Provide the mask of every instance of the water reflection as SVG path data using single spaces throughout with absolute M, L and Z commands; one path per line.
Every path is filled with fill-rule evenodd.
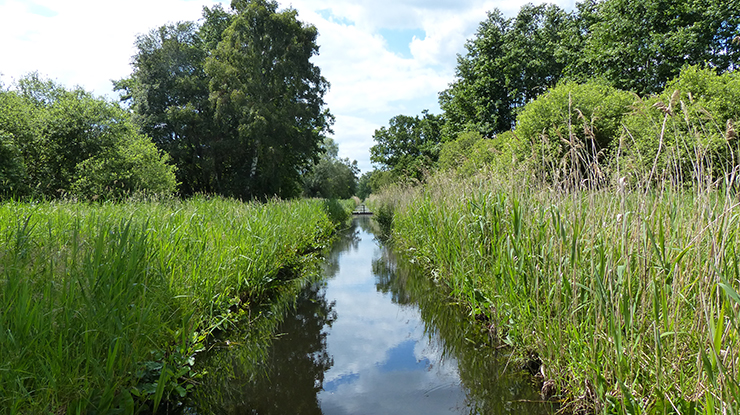
M 200 389 L 191 413 L 256 414 L 382 414 L 393 413 L 416 414 L 458 413 L 463 414 L 547 413 L 543 407 L 527 402 L 539 399 L 526 380 L 511 371 L 502 371 L 506 356 L 498 356 L 489 348 L 482 346 L 486 338 L 428 279 L 415 273 L 412 267 L 400 260 L 373 237 L 373 223 L 366 217 L 358 218 L 334 246 L 324 265 L 325 281 L 308 288 L 297 301 L 295 312 L 288 315 L 278 331 L 281 335 L 273 341 L 246 340 L 243 345 L 216 353 L 210 358 L 211 374 Z

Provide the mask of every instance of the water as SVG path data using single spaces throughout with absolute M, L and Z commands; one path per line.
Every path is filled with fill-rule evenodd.
M 325 280 L 306 289 L 278 330 L 279 336 L 273 341 L 246 340 L 244 345 L 226 348 L 209 356 L 210 373 L 196 394 L 197 403 L 193 403 L 188 413 L 263 414 L 478 414 L 553 413 L 552 408 L 541 402 L 527 375 L 516 368 L 504 368 L 509 357 L 487 346 L 488 338 L 479 325 L 473 322 L 432 283 L 412 266 L 400 260 L 374 237 L 370 217 L 354 218 L 352 226 L 335 245 L 324 266 Z

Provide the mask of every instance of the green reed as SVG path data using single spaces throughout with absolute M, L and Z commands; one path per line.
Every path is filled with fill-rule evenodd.
M 465 181 L 438 175 L 421 188 L 390 188 L 375 202 L 393 206 L 393 239 L 429 268 L 431 274 L 449 287 L 452 296 L 466 303 L 472 316 L 484 314 L 494 322 L 490 329 L 497 342 L 514 347 L 523 356 L 535 352 L 541 357 L 544 380 L 553 380 L 566 410 L 617 413 L 738 413 L 740 346 L 740 264 L 738 254 L 740 206 L 732 192 L 671 190 L 637 193 L 602 190 L 557 192 L 500 182 L 494 176 Z
M 0 413 L 130 413 L 161 408 L 171 399 L 187 394 L 200 375 L 193 369 L 194 359 L 212 333 L 228 329 L 232 324 L 258 321 L 262 312 L 295 277 L 314 251 L 327 243 L 335 225 L 330 221 L 322 201 L 278 201 L 262 204 L 203 198 L 189 201 L 140 202 L 124 204 L 39 203 L 7 203 L 0 206 L 0 390 Z

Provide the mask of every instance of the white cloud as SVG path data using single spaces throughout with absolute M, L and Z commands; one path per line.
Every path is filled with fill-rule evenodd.
M 124 3 L 94 0 L 37 0 L 33 2 L 21 0 L 6 0 L 0 7 L 0 58 L 0 72 L 15 79 L 29 72 L 36 71 L 69 86 L 79 85 L 98 94 L 113 96 L 110 80 L 122 78 L 130 74 L 130 61 L 135 52 L 134 43 L 137 36 L 164 24 L 184 20 L 198 20 L 204 5 L 212 5 L 214 1 L 148 0 L 130 0 Z M 39 7 L 56 12 L 53 17 L 45 17 L 32 12 Z
M 341 156 L 358 160 L 362 170 L 370 170 L 369 153 L 374 130 L 386 124 L 390 118 L 398 114 L 417 115 L 425 108 L 437 112 L 437 94 L 453 80 L 457 53 L 463 53 L 465 40 L 473 36 L 479 22 L 486 18 L 486 11 L 498 7 L 510 15 L 528 1 L 477 0 L 280 0 L 282 7 L 295 7 L 301 20 L 315 25 L 319 31 L 320 55 L 313 59 L 333 86 L 325 100 L 337 120 L 335 140 L 339 143 Z M 125 3 L 93 0 L 6 0 L 0 3 L 0 69 L 6 84 L 28 72 L 37 71 L 68 86 L 79 85 L 98 94 L 114 97 L 110 81 L 128 76 L 136 37 L 164 24 L 201 18 L 202 7 L 220 3 L 228 7 L 230 0 L 130 0 Z M 412 58 L 405 58 L 396 51 L 389 50 L 388 42 L 379 34 L 382 29 L 398 30 L 409 29 L 421 30 L 426 36 L 408 40 Z M 573 1 L 559 0 L 558 4 L 571 8 Z

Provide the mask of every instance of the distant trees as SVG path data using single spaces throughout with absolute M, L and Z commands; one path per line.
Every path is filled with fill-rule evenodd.
M 371 149 L 371 161 L 380 165 L 382 170 L 391 171 L 394 176 L 421 179 L 426 171 L 432 167 L 438 159 L 441 139 L 442 118 L 424 111 L 421 116 L 414 117 L 399 115 L 391 119 L 388 128 L 383 127 L 375 131 L 373 138 L 376 143 Z
M 487 19 L 482 22 L 475 37 L 466 43 L 467 54 L 459 57 L 455 80 L 448 89 L 440 93 L 440 105 L 445 114 L 447 135 L 452 136 L 459 132 L 469 130 L 476 131 L 485 137 L 491 137 L 495 134 L 513 128 L 516 117 L 516 110 L 561 80 L 563 70 L 576 53 L 570 43 L 574 36 L 574 17 L 554 5 L 543 5 L 535 6 L 528 4 L 523 7 L 516 18 L 504 18 L 502 13 L 497 9 L 488 13 Z
M 204 192 L 247 199 L 274 196 L 289 197 L 298 195 L 303 191 L 302 175 L 318 162 L 325 134 L 329 132 L 333 118 L 324 107 L 323 97 L 329 85 L 309 58 L 318 53 L 316 29 L 297 20 L 297 11 L 290 9 L 278 12 L 276 1 L 260 0 L 232 1 L 232 11 L 228 12 L 218 7 L 204 9 L 204 21 L 200 26 L 190 22 L 161 27 L 139 38 L 132 77 L 117 82 L 117 88 L 124 92 L 123 99 L 130 103 L 143 130 L 152 136 L 159 147 L 169 153 L 177 166 L 182 195 Z
M 447 135 L 451 137 L 463 131 L 474 130 L 489 138 L 514 127 L 519 109 L 562 79 L 584 82 L 598 77 L 611 86 L 640 94 L 658 93 L 686 65 L 708 65 L 721 73 L 735 68 L 740 58 L 740 41 L 734 41 L 740 34 L 740 3 L 736 0 L 703 0 L 692 2 L 669 0 L 609 0 L 598 2 L 588 0 L 578 4 L 575 11 L 568 13 L 554 5 L 524 5 L 516 17 L 507 19 L 496 9 L 481 24 L 474 38 L 466 44 L 467 54 L 458 57 L 456 79 L 447 90 L 440 93 L 440 103 L 445 115 Z
M 420 117 L 396 116 L 387 127 L 375 131 L 371 160 L 379 167 L 360 182 L 370 185 L 407 178 L 421 179 L 425 170 L 436 168 L 453 169 L 464 175 L 493 163 L 501 173 L 527 164 L 538 177 L 548 180 L 569 176 L 602 180 L 606 163 L 620 172 L 636 168 L 653 180 L 661 167 L 674 166 L 674 177 L 690 177 L 701 165 L 712 166 L 712 177 L 735 165 L 734 130 L 737 117 L 717 104 L 718 100 L 703 93 L 734 102 L 735 75 L 740 59 L 740 4 L 737 0 L 699 0 L 695 1 L 661 0 L 583 0 L 569 13 L 554 5 L 524 5 L 515 17 L 507 18 L 498 10 L 490 11 L 473 38 L 467 41 L 465 54 L 458 57 L 455 80 L 438 97 L 443 114 L 433 116 L 439 132 L 436 148 L 414 131 Z M 678 127 L 675 115 L 681 112 L 688 127 Z M 669 143 L 664 126 L 680 137 Z M 685 145 L 681 150 L 674 146 L 679 141 Z
M 358 179 L 359 169 L 357 165 L 357 161 L 351 161 L 347 158 L 339 158 L 338 153 L 338 145 L 330 138 L 325 138 L 323 146 L 324 152 L 314 167 L 304 175 L 304 196 L 311 197 L 347 199 L 356 194 L 358 187 Z
M 18 81 L 14 88 L 0 90 L 0 192 L 2 196 L 54 198 L 65 195 L 94 199 L 113 199 L 136 193 L 169 194 L 175 190 L 174 166 L 168 165 L 168 156 L 159 152 L 148 137 L 141 134 L 131 120 L 130 114 L 115 104 L 93 96 L 79 88 L 70 90 L 32 74 Z
M 733 41 L 740 33 L 740 2 L 736 0 L 706 0 L 688 1 L 666 0 L 609 0 L 597 3 L 585 2 L 576 18 L 584 21 L 585 34 L 581 52 L 577 56 L 580 68 L 572 74 L 584 77 L 603 77 L 614 87 L 644 95 L 661 91 L 669 80 L 678 76 L 681 68 L 687 65 L 704 65 L 722 73 L 736 68 L 740 59 L 740 42 Z

